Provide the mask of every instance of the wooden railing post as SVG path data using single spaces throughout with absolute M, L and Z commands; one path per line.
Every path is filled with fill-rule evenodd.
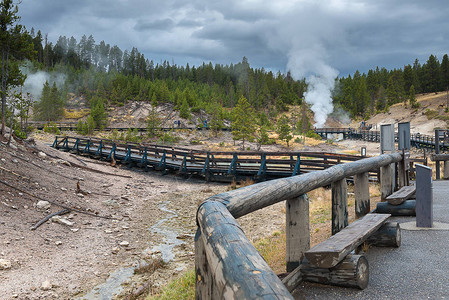
M 348 225 L 348 219 L 347 196 L 347 185 L 346 180 L 344 177 L 343 179 L 336 181 L 332 183 L 332 235 L 336 234 L 342 229 Z
M 304 256 L 304 252 L 310 249 L 309 213 L 309 199 L 306 193 L 296 198 L 290 199 L 286 201 L 286 254 L 287 272 L 291 272 L 297 267 L 298 267 Z
M 447 160 L 444 161 L 443 172 L 443 179 L 447 179 L 445 180 L 449 179 L 449 161 Z
M 393 190 L 393 173 L 392 169 L 390 165 L 386 165 L 386 166 L 381 167 L 380 172 L 381 170 L 381 201 L 385 201 L 388 196 L 392 194 Z
M 355 213 L 357 217 L 361 217 L 365 215 L 370 212 L 370 202 L 369 183 L 368 172 L 364 173 L 354 175 L 355 185 Z

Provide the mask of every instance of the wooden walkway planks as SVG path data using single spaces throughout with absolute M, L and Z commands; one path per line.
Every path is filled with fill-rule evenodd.
M 391 216 L 388 214 L 369 214 L 364 217 L 350 224 L 350 225 L 331 237 L 327 240 L 315 246 L 304 254 L 309 263 L 317 267 L 324 268 L 331 268 L 337 265 L 341 261 L 353 250 L 364 242 L 368 237 L 379 229 L 387 220 Z

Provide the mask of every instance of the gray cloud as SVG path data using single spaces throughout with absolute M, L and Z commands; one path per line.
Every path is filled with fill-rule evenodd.
M 97 41 L 103 40 L 111 44 L 116 44 L 124 50 L 135 46 L 149 58 L 173 60 L 178 64 L 197 63 L 210 60 L 216 63 L 227 63 L 239 61 L 245 55 L 254 66 L 284 71 L 289 68 L 299 75 L 314 72 L 318 60 L 338 70 L 344 75 L 357 69 L 365 71 L 376 66 L 399 67 L 412 62 L 416 58 L 423 62 L 433 53 L 440 57 L 449 50 L 449 5 L 444 1 L 432 0 L 428 1 L 348 0 L 328 0 L 318 1 L 308 0 L 290 1 L 240 0 L 220 1 L 194 0 L 190 1 L 170 0 L 165 1 L 125 0 L 110 1 L 102 0 L 91 1 L 23 0 L 19 8 L 22 23 L 29 29 L 33 27 L 49 34 L 49 39 L 55 42 L 59 35 L 74 36 L 79 40 L 83 34 L 92 34 Z

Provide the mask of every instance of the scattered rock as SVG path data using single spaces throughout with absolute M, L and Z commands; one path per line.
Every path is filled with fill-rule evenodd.
M 17 164 L 18 163 L 20 162 L 16 159 L 13 159 L 12 162 Z
M 36 207 L 39 209 L 49 209 L 51 205 L 48 201 L 46 201 L 41 200 L 37 202 Z
M 84 195 L 82 193 L 78 193 L 77 196 L 81 198 L 84 198 Z
M 130 243 L 127 241 L 122 241 L 122 243 L 121 241 L 119 245 L 124 247 L 128 247 Z
M 60 245 L 62 245 L 62 241 L 56 241 L 55 244 L 59 246 Z
M 61 216 L 53 216 L 51 219 L 53 222 L 68 226 L 73 226 L 74 224 L 74 223 L 70 221 L 65 218 L 59 217 Z
M 79 228 L 74 228 L 70 230 L 73 232 L 78 232 L 79 230 Z
M 47 156 L 44 152 L 40 151 L 38 154 L 39 157 L 42 158 L 46 158 Z
M 67 191 L 67 188 L 63 187 L 61 187 L 62 192 L 63 191 Z
M 4 270 L 11 269 L 11 261 L 6 259 L 0 259 L 0 270 Z
M 48 280 L 47 280 L 42 283 L 40 289 L 41 287 L 41 290 L 47 291 L 51 289 L 52 287 L 52 285 L 50 281 Z
M 117 254 L 120 250 L 121 249 L 117 247 L 113 247 L 115 248 L 112 248 L 111 253 L 113 254 Z

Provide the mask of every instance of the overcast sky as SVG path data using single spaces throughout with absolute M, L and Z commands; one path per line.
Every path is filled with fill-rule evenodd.
M 246 56 L 252 66 L 283 72 L 289 69 L 297 77 L 323 72 L 330 68 L 343 75 L 359 70 L 363 72 L 378 65 L 390 68 L 400 68 L 418 58 L 423 64 L 430 54 L 436 54 L 441 61 L 442 55 L 449 52 L 449 3 L 443 0 L 403 0 L 399 1 L 383 0 L 274 0 L 224 0 L 156 0 L 23 0 L 18 9 L 21 21 L 29 30 L 33 27 L 48 34 L 50 41 L 55 42 L 60 35 L 73 36 L 79 41 L 83 34 L 94 36 L 96 44 L 102 40 L 112 45 L 116 44 L 123 50 L 136 47 L 148 58 L 158 62 L 165 60 L 183 65 L 188 62 L 197 65 L 204 61 L 223 64 L 236 63 Z

